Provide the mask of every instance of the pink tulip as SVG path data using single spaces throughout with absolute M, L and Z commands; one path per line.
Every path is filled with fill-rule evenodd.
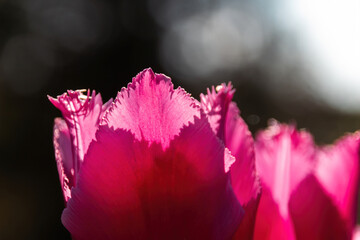
M 350 239 L 358 235 L 355 230 L 357 192 L 359 177 L 359 133 L 345 136 L 332 146 L 319 148 L 314 145 L 311 135 L 304 131 L 297 131 L 294 126 L 283 125 L 275 122 L 268 129 L 258 134 L 255 145 L 256 159 L 256 166 L 262 182 L 263 190 L 257 214 L 255 228 L 255 239 L 305 239 Z
M 238 116 L 238 110 L 229 103 L 225 115 L 221 114 L 221 127 L 214 130 L 214 122 L 210 116 L 209 112 L 205 113 L 200 104 L 181 88 L 174 89 L 170 79 L 163 74 L 154 74 L 151 69 L 146 69 L 135 77 L 128 87 L 121 90 L 112 104 L 103 105 L 100 95 L 85 96 L 79 91 L 70 91 L 50 101 L 61 110 L 65 120 L 55 119 L 54 134 L 55 153 L 62 187 L 67 204 L 62 216 L 62 222 L 76 240 L 107 239 L 230 239 L 235 233 L 244 214 L 241 205 L 252 210 L 257 201 L 258 191 L 253 160 L 253 150 L 237 143 L 252 145 L 251 138 L 246 126 Z M 232 170 L 245 174 L 234 179 Z M 243 160 L 234 162 L 237 155 L 242 155 Z M 236 169 L 243 165 L 245 169 Z M 246 185 L 242 191 L 241 184 Z M 247 136 L 239 136 L 244 132 Z
M 241 117 L 239 116 L 240 112 L 235 102 L 231 102 L 235 91 L 230 83 L 228 85 L 222 84 L 211 90 L 207 89 L 207 95 L 200 94 L 202 108 L 207 115 L 211 126 L 213 130 L 235 157 L 236 161 L 232 165 L 230 169 L 231 180 L 234 191 L 241 205 L 245 211 L 244 217 L 233 239 L 253 239 L 254 226 L 255 222 L 255 218 L 260 198 L 260 183 L 256 172 L 255 165 L 254 144 L 252 136 L 247 126 Z

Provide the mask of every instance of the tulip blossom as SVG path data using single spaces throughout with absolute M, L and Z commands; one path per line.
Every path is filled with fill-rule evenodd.
M 356 214 L 357 192 L 359 177 L 359 133 L 347 135 L 339 140 L 333 146 L 316 147 L 310 134 L 304 131 L 297 131 L 293 125 L 283 125 L 275 122 L 268 129 L 259 133 L 256 139 L 255 147 L 256 157 L 256 165 L 262 184 L 263 190 L 256 218 L 255 229 L 255 239 L 351 239 L 354 234 L 354 239 L 358 238 L 359 232 L 355 230 Z
M 252 147 L 251 137 L 246 126 L 239 117 L 237 108 L 231 103 L 232 92 L 227 88 L 212 96 L 217 100 L 227 96 L 226 103 L 220 103 L 221 112 L 217 121 L 210 116 L 214 106 L 209 105 L 208 111 L 181 88 L 174 89 L 170 79 L 163 74 L 154 74 L 151 69 L 147 69 L 137 75 L 128 86 L 120 91 L 114 101 L 103 104 L 100 95 L 95 93 L 84 95 L 82 91 L 70 91 L 50 101 L 62 112 L 64 119 L 55 119 L 54 140 L 55 154 L 66 206 L 62 216 L 62 222 L 75 240 L 108 239 L 230 239 L 241 230 L 241 218 L 251 227 L 251 220 L 244 216 L 244 211 L 256 211 L 258 192 Z M 236 158 L 243 159 L 235 162 Z

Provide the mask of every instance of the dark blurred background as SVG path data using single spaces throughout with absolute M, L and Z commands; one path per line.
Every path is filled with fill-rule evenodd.
M 360 2 L 356 0 L 335 1 L 315 0 L 181 0 L 122 0 L 0 0 L 0 189 L 0 239 L 70 239 L 60 220 L 63 204 L 52 145 L 52 131 L 53 119 L 61 114 L 47 100 L 47 95 L 56 96 L 69 89 L 91 88 L 101 92 L 104 100 L 111 98 L 139 72 L 147 67 L 170 76 L 176 86 L 181 85 L 196 98 L 211 85 L 231 81 L 237 90 L 235 99 L 242 111 L 242 115 L 253 133 L 266 126 L 269 117 L 287 122 L 295 120 L 299 128 L 305 128 L 312 132 L 318 144 L 331 143 L 345 132 L 360 129 Z

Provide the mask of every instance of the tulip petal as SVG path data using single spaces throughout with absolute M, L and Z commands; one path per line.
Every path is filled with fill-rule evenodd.
M 294 229 L 290 216 L 284 218 L 280 213 L 278 205 L 274 200 L 272 196 L 271 190 L 267 187 L 263 185 L 260 201 L 256 218 L 254 238 L 256 240 L 296 240 Z
M 55 154 L 55 158 L 57 163 L 57 167 L 59 175 L 61 186 L 63 192 L 65 203 L 72 196 L 70 191 L 72 186 L 74 186 L 74 165 L 72 153 L 72 147 L 69 130 L 64 120 L 60 118 L 56 118 L 54 122 L 54 130 L 53 139 Z
M 165 150 L 160 143 L 153 143 L 143 140 L 139 141 L 131 132 L 121 129 L 114 130 L 106 126 L 101 126 L 97 134 L 97 140 L 91 144 L 88 153 L 80 171 L 78 184 L 72 191 L 72 197 L 63 213 L 62 220 L 65 226 L 77 240 L 106 239 L 228 239 L 234 234 L 243 214 L 242 210 L 232 190 L 223 166 L 227 158 L 231 157 L 213 133 L 205 116 L 201 116 L 182 129 Z
M 179 134 L 181 128 L 189 122 L 193 120 L 195 116 L 199 117 L 200 112 L 195 100 L 181 88 L 173 89 L 173 85 L 170 78 L 162 74 L 156 74 L 149 68 L 139 73 L 127 87 L 122 89 L 118 94 L 113 104 L 105 116 L 101 124 L 106 125 L 115 129 L 124 129 L 132 132 L 137 140 L 145 140 L 151 142 L 161 143 L 162 147 L 165 148 L 169 146 L 170 142 L 175 136 Z
M 325 192 L 318 180 L 311 174 L 306 177 L 298 186 L 296 190 L 294 190 L 289 202 L 289 211 L 293 221 L 296 234 L 296 239 L 301 240 L 345 240 L 351 238 L 352 230 L 347 228 L 344 222 L 332 200 Z
M 101 122 L 101 119 L 105 116 L 106 112 L 110 107 L 113 102 L 113 100 L 111 97 L 107 102 L 103 104 L 100 116 L 99 118 Z
M 256 172 L 255 163 L 254 142 L 251 133 L 243 119 L 239 115 L 240 112 L 235 103 L 230 103 L 226 124 L 226 145 L 235 157 L 237 161 L 232 165 L 231 169 L 232 183 L 238 197 L 243 205 L 251 200 L 258 198 L 260 191 L 260 183 Z
M 235 91 L 232 87 L 231 82 L 227 85 L 223 83 L 223 84 L 217 86 L 216 89 L 213 85 L 211 90 L 207 88 L 207 95 L 200 94 L 201 103 L 201 107 L 204 111 L 208 118 L 210 124 L 214 132 L 226 145 L 225 128 L 226 130 L 226 122 L 229 105 L 231 102 Z
M 243 119 L 239 115 L 240 112 L 235 103 L 231 102 L 229 107 L 226 124 L 226 146 L 230 149 L 231 153 L 235 156 L 236 160 L 234 164 L 232 164 L 230 174 L 234 191 L 237 197 L 245 211 L 244 219 L 242 221 L 236 235 L 236 239 L 253 239 L 255 220 L 261 194 L 261 188 L 259 178 L 257 174 L 255 165 L 254 142 L 251 133 Z
M 223 141 L 225 146 L 230 150 L 232 154 L 236 159 L 235 163 L 232 164 L 231 168 L 232 184 L 241 204 L 246 205 L 250 200 L 259 198 L 260 188 L 259 180 L 256 174 L 254 150 L 254 142 L 251 133 L 246 124 L 240 116 L 240 112 L 235 103 L 231 101 L 235 91 L 232 87 L 231 82 L 227 85 L 223 84 L 209 90 L 207 90 L 208 95 L 201 94 L 201 107 L 207 115 L 210 124 L 215 134 Z
M 96 131 L 97 130 L 102 112 L 109 104 L 103 106 L 100 94 L 95 95 L 95 91 L 92 92 L 92 96 L 90 98 L 90 91 L 87 92 L 87 96 L 82 94 L 81 90 L 74 91 L 70 90 L 68 92 L 61 95 L 56 98 L 48 97 L 52 104 L 60 110 L 68 126 L 72 143 L 74 167 L 75 171 L 75 176 L 79 170 L 85 154 L 91 141 L 94 140 Z
M 235 103 L 231 102 L 235 91 L 232 87 L 231 82 L 228 85 L 222 84 L 211 90 L 207 89 L 207 95 L 201 94 L 200 96 L 202 108 L 207 115 L 211 126 L 216 135 L 224 142 L 225 146 L 229 149 L 236 160 L 231 166 L 230 172 L 233 189 L 237 197 L 245 211 L 244 219 L 242 221 L 234 239 L 252 239 L 256 213 L 260 197 L 260 184 L 257 176 L 255 167 L 254 144 L 252 136 L 246 124 L 240 116 L 240 112 Z
M 318 162 L 316 170 L 316 176 L 339 210 L 342 217 L 347 223 L 348 229 L 354 229 L 356 221 L 356 209 L 358 192 L 359 178 L 359 153 L 360 133 L 357 133 L 345 136 L 332 146 L 322 148 L 318 152 Z
M 315 161 L 315 147 L 311 135 L 304 131 L 297 132 L 294 126 L 283 125 L 273 121 L 273 124 L 266 130 L 258 134 L 255 145 L 256 159 L 256 167 L 263 185 L 268 187 L 272 194 L 274 200 L 278 205 L 280 213 L 285 219 L 288 217 L 288 203 L 291 193 L 304 178 L 311 172 L 314 167 Z
M 356 227 L 353 231 L 353 233 L 352 240 L 360 240 L 360 226 L 356 226 Z

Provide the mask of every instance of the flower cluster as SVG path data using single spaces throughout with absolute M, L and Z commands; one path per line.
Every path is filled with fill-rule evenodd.
M 88 91 L 70 91 L 50 100 L 62 112 L 63 118 L 55 118 L 54 133 L 55 156 L 66 207 L 61 218 L 64 225 L 75 240 L 110 239 L 274 239 L 359 239 L 359 233 L 356 229 L 356 211 L 359 174 L 359 153 L 360 133 L 349 134 L 338 141 L 332 146 L 316 147 L 309 132 L 296 130 L 295 126 L 273 122 L 268 129 L 260 132 L 254 140 L 236 105 L 232 100 L 235 91 L 230 84 L 223 84 L 202 94 L 199 102 L 181 88 L 174 89 L 170 79 L 162 74 L 156 74 L 149 68 L 137 75 L 128 86 L 120 91 L 115 99 L 103 104 L 100 94 Z

